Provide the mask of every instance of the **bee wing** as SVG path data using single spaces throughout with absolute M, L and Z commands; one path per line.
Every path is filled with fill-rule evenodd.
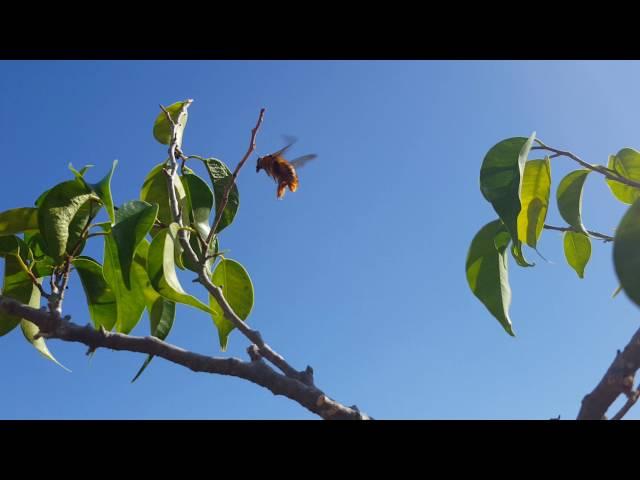
M 297 158 L 289 162 L 297 169 L 303 167 L 305 164 L 317 158 L 317 154 L 307 154 L 309 155 L 304 155 Z
M 287 150 L 294 144 L 297 142 L 297 138 L 292 136 L 286 135 L 282 135 L 283 139 L 285 140 L 286 146 L 271 155 L 277 156 L 281 155 Z

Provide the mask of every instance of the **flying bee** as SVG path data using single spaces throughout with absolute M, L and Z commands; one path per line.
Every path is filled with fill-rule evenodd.
M 274 153 L 258 158 L 256 169 L 256 173 L 263 169 L 278 184 L 277 191 L 277 198 L 281 200 L 284 196 L 287 186 L 291 192 L 295 192 L 299 184 L 297 170 L 313 159 L 317 158 L 317 155 L 313 154 L 304 155 L 291 161 L 286 160 L 283 155 L 297 140 L 291 137 L 289 142 L 286 146 Z

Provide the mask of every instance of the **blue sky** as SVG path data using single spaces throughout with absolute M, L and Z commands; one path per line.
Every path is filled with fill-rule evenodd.
M 606 163 L 607 156 L 626 146 L 640 149 L 638 124 L 640 65 L 636 62 L 277 61 L 121 62 L 4 61 L 0 63 L 0 114 L 5 172 L 0 178 L 0 210 L 30 205 L 44 189 L 71 177 L 66 165 L 96 165 L 87 175 L 91 181 L 101 178 L 116 158 L 119 162 L 112 186 L 116 204 L 137 198 L 146 172 L 166 158 L 166 150 L 150 134 L 159 105 L 193 97 L 184 143 L 185 152 L 220 158 L 232 167 L 240 160 L 261 106 L 268 110 L 256 145 L 261 155 L 282 147 L 281 134 L 295 134 L 300 140 L 291 154 L 317 153 L 320 157 L 300 171 L 300 189 L 277 202 L 274 182 L 254 170 L 255 156 L 239 177 L 241 204 L 235 223 L 220 236 L 221 246 L 248 269 L 255 286 L 255 307 L 248 321 L 297 368 L 313 365 L 318 386 L 346 405 L 354 404 L 378 419 L 491 419 L 576 417 L 582 397 L 596 385 L 616 353 L 637 329 L 640 312 L 623 295 L 611 300 L 616 284 L 609 245 L 596 243 L 583 281 L 565 264 L 560 233 L 544 232 L 539 249 L 550 263 L 527 251 L 536 268 L 519 269 L 512 260 L 509 267 L 513 298 L 511 313 L 517 338 L 509 337 L 468 289 L 463 268 L 468 246 L 477 230 L 496 216 L 479 191 L 479 169 L 486 150 L 503 138 L 536 133 L 546 144 L 573 151 L 591 163 Z M 0 340 L 0 418 L 71 419 L 309 419 L 315 417 L 295 403 L 240 379 L 199 374 L 156 358 L 135 385 L 129 382 L 143 361 L 143 355 L 99 350 L 90 361 L 81 345 L 52 341 L 48 345 L 59 360 L 74 372 L 68 373 L 37 355 L 17 330 Z M 213 321 L 196 310 L 181 306 L 169 342 L 201 353 L 220 355 Z M 624 211 L 599 177 L 591 175 L 586 184 L 582 221 L 591 229 L 611 234 Z M 64 308 L 78 324 L 89 322 L 80 282 L 73 280 Z M 552 160 L 553 191 L 562 177 L 578 166 L 563 158 Z M 245 358 L 246 341 L 234 331 L 228 354 Z M 183 285 L 201 298 L 205 295 L 183 275 Z M 547 223 L 563 224 L 553 204 Z M 133 333 L 148 334 L 146 316 Z M 101 255 L 100 239 L 86 253 Z M 627 418 L 640 418 L 640 410 L 632 410 Z

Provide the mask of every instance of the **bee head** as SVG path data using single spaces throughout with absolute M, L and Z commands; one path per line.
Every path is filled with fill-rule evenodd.
M 256 170 L 257 174 L 261 169 L 261 163 L 262 157 L 259 157 L 257 161 Z

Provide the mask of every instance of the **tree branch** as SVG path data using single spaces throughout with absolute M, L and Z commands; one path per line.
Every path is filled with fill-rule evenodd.
M 531 150 L 546 150 L 554 153 L 551 157 L 565 156 L 575 161 L 585 168 L 601 174 L 609 179 L 635 188 L 640 189 L 640 183 L 636 182 L 620 175 L 616 172 L 606 167 L 599 165 L 595 165 L 587 163 L 576 155 L 568 151 L 561 150 L 548 146 L 538 139 L 534 141 L 540 145 L 532 147 Z
M 22 304 L 8 297 L 0 296 L 0 311 L 26 319 L 38 326 L 41 332 L 37 335 L 50 339 L 59 339 L 64 341 L 81 343 L 89 347 L 91 352 L 99 348 L 142 353 L 156 356 L 188 368 L 193 371 L 232 376 L 244 379 L 268 389 L 275 395 L 281 395 L 293 400 L 324 419 L 331 420 L 350 420 L 371 418 L 352 407 L 347 407 L 331 399 L 318 388 L 278 373 L 261 359 L 254 357 L 250 363 L 236 358 L 219 358 L 207 356 L 188 351 L 150 336 L 140 337 L 94 329 L 91 325 L 81 326 L 71 322 L 69 317 L 61 317 L 44 309 L 38 310 Z
M 614 240 L 614 237 L 593 231 L 587 230 L 587 233 L 591 236 L 599 239 L 606 243 L 606 242 L 610 242 Z M 559 227 L 545 224 L 543 228 L 549 230 L 559 231 L 563 232 L 570 231 L 581 233 L 579 230 L 573 227 Z
M 614 360 L 601 380 L 591 393 L 584 397 L 577 419 L 582 420 L 605 419 L 605 415 L 608 409 L 614 402 L 620 394 L 624 394 L 631 398 L 636 370 L 640 369 L 640 328 L 635 333 L 622 352 L 618 350 Z M 621 418 L 635 402 L 628 404 L 615 417 Z

